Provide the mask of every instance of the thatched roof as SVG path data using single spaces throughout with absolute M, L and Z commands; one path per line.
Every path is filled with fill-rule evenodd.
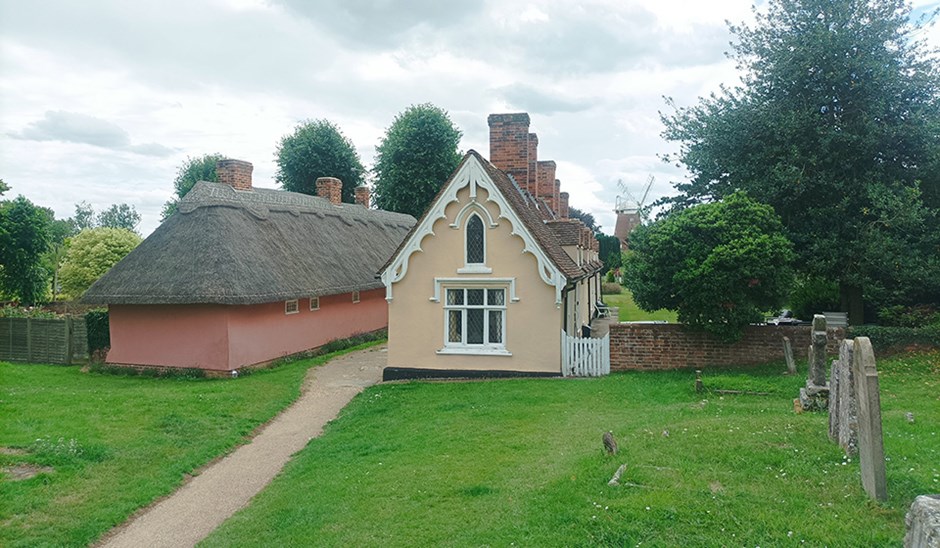
M 416 221 L 412 216 L 368 209 L 356 204 L 334 205 L 322 198 L 284 191 L 258 188 L 243 193 L 225 184 L 200 182 L 180 201 L 179 210 L 88 290 L 82 300 L 94 304 L 254 304 L 313 296 L 322 296 L 383 287 L 375 274 Z
M 508 175 L 496 167 L 474 150 L 469 150 L 461 163 L 431 202 L 438 202 L 448 186 L 464 164 L 472 157 L 479 161 L 488 175 L 549 259 L 568 280 L 580 279 L 597 271 L 599 267 L 593 263 L 579 267 L 562 248 L 558 238 L 547 226 L 538 204 L 530 194 L 524 190 Z M 383 272 L 401 251 L 407 241 L 420 224 L 413 227 L 381 269 Z M 549 207 L 542 200 L 542 207 Z M 423 215 L 428 215 L 431 207 Z

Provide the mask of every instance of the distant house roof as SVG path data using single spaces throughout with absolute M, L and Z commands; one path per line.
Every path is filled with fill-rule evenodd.
M 582 238 L 582 230 L 585 226 L 580 220 L 572 219 L 560 220 L 547 222 L 546 224 L 553 234 L 560 245 L 565 246 L 569 246 L 580 245 Z
M 227 184 L 199 182 L 180 202 L 178 211 L 88 290 L 81 300 L 93 304 L 254 304 L 312 296 L 321 296 L 383 287 L 375 274 L 414 224 L 416 219 L 408 215 L 368 209 L 356 204 L 333 205 L 326 199 L 286 191 L 258 188 L 245 192 L 237 191 Z
M 597 271 L 601 267 L 593 263 L 579 267 L 562 248 L 557 237 L 547 226 L 537 201 L 517 184 L 509 175 L 497 168 L 474 150 L 470 150 L 447 182 L 442 187 L 437 196 L 432 200 L 432 204 L 438 201 L 460 169 L 471 157 L 479 161 L 487 174 L 549 259 L 568 280 L 578 279 Z M 411 230 L 381 269 L 383 271 L 390 266 L 420 224 L 420 221 Z M 431 208 L 423 215 L 428 216 Z M 543 199 L 542 206 L 547 207 Z

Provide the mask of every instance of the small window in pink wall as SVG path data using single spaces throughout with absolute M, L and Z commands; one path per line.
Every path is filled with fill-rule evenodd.
M 285 314 L 295 314 L 299 312 L 299 304 L 297 299 L 292 299 L 294 300 L 289 300 L 285 301 Z
M 312 311 L 319 310 L 320 306 L 319 301 L 319 297 L 310 297 L 310 310 Z
M 355 289 L 352 293 L 352 302 L 355 303 L 359 303 L 360 301 L 360 291 Z

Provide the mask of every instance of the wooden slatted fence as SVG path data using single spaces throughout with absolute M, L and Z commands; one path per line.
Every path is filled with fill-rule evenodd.
M 87 331 L 84 318 L 67 317 L 60 319 L 17 318 L 0 318 L 0 360 L 36 363 L 69 364 L 86 360 L 88 356 Z

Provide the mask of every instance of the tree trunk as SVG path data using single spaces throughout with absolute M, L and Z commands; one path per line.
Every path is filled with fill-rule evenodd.
M 844 282 L 840 282 L 839 288 L 840 292 L 840 303 L 842 311 L 847 312 L 849 325 L 860 325 L 864 323 L 864 305 L 862 287 Z

